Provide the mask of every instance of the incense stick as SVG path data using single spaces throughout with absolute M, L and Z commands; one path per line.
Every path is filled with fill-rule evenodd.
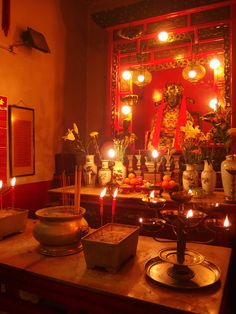
M 75 198 L 74 196 L 75 202 L 75 211 L 78 212 L 80 208 L 80 199 L 81 187 L 81 183 L 82 173 L 81 166 L 78 168 L 76 165 L 75 172 Z

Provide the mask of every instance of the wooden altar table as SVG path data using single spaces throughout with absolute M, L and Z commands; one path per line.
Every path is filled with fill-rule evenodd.
M 193 249 L 204 255 L 206 259 L 217 265 L 221 270 L 221 276 L 219 281 L 213 285 L 202 289 L 188 290 L 173 289 L 151 281 L 145 275 L 145 265 L 148 260 L 156 256 L 159 250 L 173 244 L 160 243 L 149 237 L 139 236 L 136 256 L 127 261 L 115 275 L 100 269 L 87 269 L 83 251 L 73 255 L 62 257 L 48 257 L 40 254 L 38 250 L 38 243 L 31 234 L 35 221 L 28 219 L 26 231 L 21 234 L 13 235 L 0 241 L 0 309 L 12 313 L 20 312 L 25 313 L 82 313 L 92 314 L 101 313 L 135 313 L 139 314 L 146 313 L 192 313 L 211 314 L 224 313 L 227 274 L 231 252 L 231 248 L 209 246 L 189 242 L 188 247 Z

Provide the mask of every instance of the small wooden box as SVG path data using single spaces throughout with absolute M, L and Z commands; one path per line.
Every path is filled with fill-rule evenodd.
M 84 254 L 86 262 L 88 268 L 100 267 L 105 268 L 109 272 L 116 273 L 125 261 L 136 254 L 137 244 L 138 243 L 139 227 L 135 226 L 119 224 L 111 223 L 107 224 L 86 236 L 81 239 L 82 245 L 84 250 Z
M 9 209 L 4 209 L 0 210 L 0 241 L 4 237 L 18 232 L 22 232 L 25 230 L 28 214 L 28 210 L 19 209 L 15 209 L 7 208 Z

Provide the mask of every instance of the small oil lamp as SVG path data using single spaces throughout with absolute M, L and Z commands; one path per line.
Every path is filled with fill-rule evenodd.
M 225 218 L 220 217 L 214 218 L 208 218 L 205 223 L 207 228 L 211 230 L 211 231 L 220 232 L 228 231 L 230 229 L 231 225 L 230 221 L 229 220 L 227 213 L 225 217 Z
M 139 220 L 139 222 L 143 231 L 148 234 L 150 235 L 151 234 L 159 232 L 164 226 L 166 222 L 165 221 L 165 220 L 153 217 L 144 218 L 140 217 Z

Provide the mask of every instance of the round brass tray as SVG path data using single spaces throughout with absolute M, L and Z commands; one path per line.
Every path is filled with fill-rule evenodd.
M 186 249 L 185 252 L 185 259 L 183 264 L 181 265 L 187 266 L 191 266 L 199 264 L 203 262 L 205 257 L 196 251 L 188 249 Z M 159 251 L 159 258 L 164 261 L 173 264 L 178 264 L 177 259 L 177 253 L 176 248 L 167 248 Z
M 147 277 L 153 281 L 160 284 L 174 288 L 189 289 L 197 289 L 209 286 L 215 284 L 219 280 L 221 273 L 220 269 L 215 265 L 209 261 L 205 260 L 201 263 L 194 266 L 188 266 L 195 275 L 189 280 L 177 280 L 168 275 L 168 270 L 173 267 L 170 263 L 163 261 L 159 256 L 149 260 L 146 264 L 145 267 Z

